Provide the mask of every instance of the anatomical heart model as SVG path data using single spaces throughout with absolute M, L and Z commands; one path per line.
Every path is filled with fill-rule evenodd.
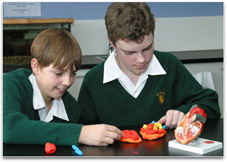
M 199 136 L 203 129 L 203 126 L 206 121 L 207 115 L 204 111 L 204 110 L 198 107 L 198 105 L 194 105 L 187 114 L 186 114 L 181 122 L 174 131 L 176 140 L 182 144 L 187 144 L 191 142 Z

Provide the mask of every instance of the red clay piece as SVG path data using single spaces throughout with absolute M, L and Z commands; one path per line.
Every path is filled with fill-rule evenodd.
M 124 134 L 121 139 L 120 141 L 124 142 L 133 143 L 139 143 L 143 140 L 141 138 L 135 130 L 124 130 L 122 131 Z
M 45 151 L 47 154 L 51 154 L 55 153 L 56 149 L 56 148 L 55 144 L 51 143 L 46 143 L 45 146 Z

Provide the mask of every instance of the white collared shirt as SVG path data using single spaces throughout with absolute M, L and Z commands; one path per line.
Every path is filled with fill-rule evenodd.
M 37 83 L 34 75 L 32 73 L 29 77 L 29 79 L 32 85 L 33 89 L 33 104 L 34 110 L 38 110 L 39 116 L 41 121 L 48 122 L 50 122 L 53 118 L 53 116 L 57 117 L 64 120 L 69 121 L 65 108 L 63 101 L 60 97 L 60 99 L 55 99 L 52 101 L 52 105 L 50 110 L 47 113 L 47 108 L 42 95 L 37 85 Z
M 104 73 L 103 84 L 107 83 L 116 79 L 117 79 L 127 92 L 135 98 L 137 98 L 144 87 L 148 78 L 148 75 L 165 75 L 166 73 L 164 69 L 162 67 L 155 55 L 153 55 L 152 59 L 146 71 L 140 75 L 140 76 L 136 85 L 135 86 L 125 73 L 122 72 L 117 63 L 115 57 L 115 49 L 110 55 L 106 61 L 104 65 Z

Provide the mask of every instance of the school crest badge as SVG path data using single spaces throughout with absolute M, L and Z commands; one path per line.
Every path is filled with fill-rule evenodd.
M 162 105 L 165 101 L 165 97 L 164 99 L 165 93 L 166 92 L 161 91 L 157 93 L 156 96 L 158 97 L 159 101 L 159 103 Z

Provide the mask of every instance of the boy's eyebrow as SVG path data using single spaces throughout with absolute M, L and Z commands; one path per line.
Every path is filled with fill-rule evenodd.
M 153 41 L 152 43 L 142 50 L 145 50 L 149 48 L 153 45 Z
M 153 45 L 153 41 L 152 43 L 147 46 L 147 47 L 142 50 L 142 51 L 147 49 L 151 47 Z M 129 51 L 122 49 L 120 49 L 124 52 L 132 52 L 132 53 L 137 51 Z
M 63 69 L 55 68 L 53 69 L 58 70 L 66 72 L 69 70 L 67 69 Z M 74 69 L 76 70 L 72 70 L 71 72 L 76 72 L 78 70 Z
M 126 53 L 128 52 L 133 53 L 136 51 L 129 51 L 122 49 L 121 50 Z

